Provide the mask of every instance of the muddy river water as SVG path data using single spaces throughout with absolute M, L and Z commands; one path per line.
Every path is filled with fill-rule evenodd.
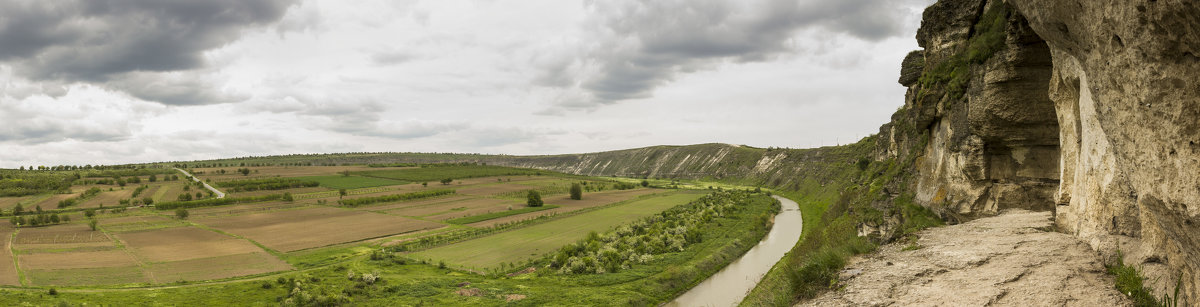
M 761 279 L 799 240 L 802 230 L 802 218 L 798 206 L 795 202 L 779 196 L 773 196 L 781 202 L 781 212 L 774 218 L 775 224 L 765 238 L 741 257 L 723 269 L 665 306 L 736 306 L 757 284 Z

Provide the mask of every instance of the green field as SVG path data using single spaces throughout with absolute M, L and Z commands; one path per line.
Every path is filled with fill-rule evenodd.
M 372 177 L 354 176 L 330 175 L 332 176 L 321 176 L 297 177 L 294 179 L 315 181 L 319 183 L 321 187 L 325 187 L 335 189 L 355 189 L 406 184 L 408 182 L 383 178 Z
M 632 202 L 579 215 L 564 218 L 516 230 L 415 253 L 410 256 L 417 258 L 443 261 L 453 266 L 468 268 L 492 268 L 502 263 L 521 262 L 554 251 L 566 244 L 575 242 L 583 238 L 590 232 L 602 232 L 622 224 L 663 211 L 672 207 L 692 201 L 704 195 L 695 193 L 677 193 Z
M 478 165 L 468 165 L 466 166 L 446 166 L 413 168 L 390 170 L 370 171 L 356 173 L 364 176 L 371 177 L 401 180 L 411 182 L 436 182 L 442 179 L 459 179 L 498 176 L 527 175 L 540 175 L 548 172 L 536 170 L 512 168 L 496 166 Z
M 528 207 L 517 209 L 496 212 L 471 216 L 447 220 L 445 222 L 452 224 L 469 224 L 494 219 L 515 215 L 552 209 L 561 207 L 554 205 L 544 205 L 546 206 L 534 207 Z

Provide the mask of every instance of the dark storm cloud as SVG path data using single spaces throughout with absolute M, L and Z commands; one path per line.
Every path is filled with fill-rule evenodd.
M 281 18 L 294 0 L 214 0 L 192 1 L 129 0 L 28 1 L 18 0 L 0 3 L 0 60 L 12 65 L 20 76 L 34 80 L 51 80 L 101 83 L 120 78 L 122 74 L 133 72 L 166 72 L 196 69 L 204 66 L 203 53 L 236 40 L 243 29 L 275 22 Z M 167 95 L 160 91 L 131 90 L 112 83 L 117 89 L 126 90 L 140 98 L 171 104 L 196 104 L 206 97 L 203 89 L 190 90 L 203 96 L 193 98 L 176 97 L 188 91 L 175 90 Z
M 569 65 L 558 61 L 543 66 L 543 73 L 534 80 L 545 87 L 573 87 L 582 93 L 558 104 L 567 107 L 592 106 L 626 100 L 650 97 L 654 89 L 670 81 L 679 74 L 702 69 L 725 61 L 744 62 L 765 61 L 784 53 L 794 52 L 792 39 L 797 31 L 808 29 L 830 32 L 869 41 L 876 41 L 901 34 L 906 11 L 902 1 L 880 0 L 799 1 L 791 0 L 723 1 L 703 0 L 679 0 L 675 1 L 596 1 L 587 3 L 594 19 L 585 28 L 586 35 L 598 38 L 589 50 L 577 55 L 577 60 Z M 574 64 L 575 72 L 564 69 Z

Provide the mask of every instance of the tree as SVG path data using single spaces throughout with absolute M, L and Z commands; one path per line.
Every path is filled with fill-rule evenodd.
M 428 182 L 423 182 L 421 183 L 423 187 L 427 187 L 428 186 Z
M 349 170 L 345 170 L 339 173 L 344 177 L 349 177 L 350 175 L 350 174 Z
M 116 181 L 117 185 L 121 186 L 122 187 L 126 186 L 127 182 L 123 179 L 118 178 Z
M 92 231 L 96 231 L 98 222 L 97 220 L 93 218 L 92 220 L 91 218 L 88 224 L 90 228 Z
M 339 198 L 341 198 L 347 195 L 348 194 L 346 189 L 342 188 L 344 189 L 339 189 Z
M 175 215 L 180 219 L 185 219 L 189 216 L 189 212 L 185 209 L 180 208 L 175 211 Z
M 444 185 L 448 185 L 454 180 L 450 178 L 446 178 L 439 181 Z
M 88 209 L 84 211 L 84 213 L 85 217 L 89 218 L 93 218 L 96 214 L 96 213 L 95 209 Z
M 142 200 L 143 204 L 148 205 L 152 205 L 154 201 L 153 202 L 153 198 L 149 197 L 143 197 Z
M 544 203 L 539 193 L 535 190 L 529 190 L 527 197 L 527 207 L 540 207 L 544 205 Z
M 582 198 L 582 188 L 580 184 L 576 183 L 574 183 L 570 188 L 570 198 L 574 200 L 581 200 Z
M 243 168 L 236 170 L 244 175 L 242 176 L 246 176 L 250 173 L 250 169 L 246 168 Z
M 282 197 L 284 201 L 291 202 L 295 200 L 290 192 L 285 192 Z
M 61 219 L 59 215 L 57 214 L 52 214 L 50 217 L 50 221 L 55 224 L 57 224 L 61 222 Z
M 640 183 L 642 187 L 647 187 L 649 186 L 649 182 L 646 180 L 642 180 L 641 183 Z
M 22 214 L 24 210 L 22 206 L 19 204 L 12 209 L 13 211 L 13 215 L 20 215 Z
M 156 182 L 157 180 L 157 176 L 153 174 L 151 174 L 148 179 L 149 182 Z

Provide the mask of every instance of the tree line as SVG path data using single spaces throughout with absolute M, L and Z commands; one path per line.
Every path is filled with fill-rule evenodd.
M 351 207 L 383 202 L 389 202 L 410 200 L 433 197 L 454 194 L 457 190 L 449 189 L 439 189 L 437 190 L 422 191 L 400 194 L 395 194 L 371 197 L 367 197 L 339 200 L 338 203 L 344 206 Z
M 262 179 L 253 179 L 218 182 L 218 186 L 228 189 L 233 192 L 268 190 L 278 190 L 294 188 L 309 187 L 315 187 L 319 186 L 319 182 L 310 180 L 303 180 L 292 178 L 266 178 Z

